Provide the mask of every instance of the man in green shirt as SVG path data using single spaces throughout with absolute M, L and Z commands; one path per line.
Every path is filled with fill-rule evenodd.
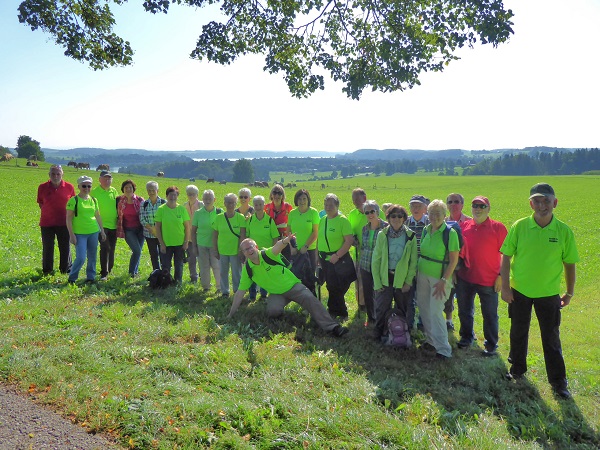
M 246 239 L 241 242 L 240 248 L 247 260 L 253 276 L 249 275 L 246 264 L 243 265 L 241 279 L 238 289 L 234 296 L 232 306 L 228 317 L 232 317 L 238 309 L 246 292 L 254 281 L 269 292 L 267 300 L 267 313 L 269 317 L 277 317 L 283 314 L 285 306 L 293 300 L 309 312 L 312 317 L 322 329 L 336 337 L 340 337 L 347 333 L 348 329 L 340 325 L 336 320 L 332 319 L 323 305 L 282 262 L 280 254 L 294 236 L 293 234 L 287 236 L 265 251 L 265 255 L 271 260 L 271 264 L 265 260 L 257 246 L 256 242 L 251 239 Z
M 507 379 L 521 379 L 527 370 L 528 341 L 532 308 L 534 308 L 539 324 L 546 368 L 547 376 L 554 392 L 559 398 L 568 399 L 571 395 L 567 388 L 566 371 L 560 337 L 561 308 L 568 306 L 573 297 L 576 277 L 575 263 L 579 261 L 573 233 L 569 227 L 552 214 L 558 203 L 554 190 L 549 184 L 539 183 L 530 188 L 530 205 L 534 212 L 531 216 L 518 220 L 511 228 L 500 250 L 502 254 L 501 271 L 502 284 L 501 293 L 502 299 L 509 304 L 509 316 L 511 321 L 509 362 L 511 366 Z M 561 297 L 560 288 L 563 271 L 566 284 L 566 291 Z
M 117 214 L 116 199 L 119 195 L 117 190 L 111 186 L 112 182 L 112 174 L 108 171 L 101 171 L 99 179 L 100 185 L 92 190 L 91 195 L 97 200 L 105 234 L 106 234 L 106 239 L 100 242 L 100 273 L 102 281 L 106 281 L 109 274 L 113 270 L 116 244 L 117 240 Z

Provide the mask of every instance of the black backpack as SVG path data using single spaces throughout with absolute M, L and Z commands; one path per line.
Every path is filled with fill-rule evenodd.
M 74 214 L 74 216 L 77 217 L 78 213 L 78 200 L 79 196 L 77 194 L 75 197 Z M 90 196 L 90 198 L 92 198 L 94 202 L 95 208 L 98 209 L 98 205 L 97 200 L 95 197 Z
M 164 289 L 170 286 L 176 282 L 171 275 L 169 271 L 162 269 L 155 269 L 148 278 L 150 289 Z
M 443 267 L 449 264 L 449 260 L 448 256 L 449 252 L 448 245 L 449 247 L 449 238 L 450 232 L 453 228 L 456 232 L 458 237 L 459 247 L 459 253 L 463 248 L 465 243 L 461 228 L 458 222 L 454 221 L 445 222 L 445 227 L 443 230 L 442 238 L 446 251 L 444 258 L 444 260 L 439 260 L 422 255 L 419 256 L 425 259 L 442 264 L 442 274 L 444 270 Z M 460 267 L 464 267 L 468 268 L 468 263 L 461 258 L 459 258 L 459 262 L 454 270 L 458 270 Z M 427 228 L 424 228 L 421 240 L 426 236 L 427 232 Z
M 261 254 L 264 261 L 268 264 L 274 266 L 281 266 L 285 268 L 291 269 L 291 264 L 284 255 L 280 254 L 281 260 L 282 262 L 277 261 L 272 259 L 266 255 L 266 250 L 261 250 Z M 246 270 L 248 275 L 251 280 L 253 276 L 253 272 L 251 267 L 248 261 L 246 261 Z

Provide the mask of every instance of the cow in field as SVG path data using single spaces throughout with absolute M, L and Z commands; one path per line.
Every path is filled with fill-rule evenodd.
M 208 183 L 214 183 L 215 181 L 215 179 L 213 178 L 209 178 L 205 181 Z
M 164 172 L 160 171 L 162 172 L 158 172 L 156 176 L 159 177 L 164 177 Z
M 224 185 L 228 184 L 227 183 L 227 181 L 223 180 L 222 179 L 219 183 L 219 184 Z
M 69 163 L 68 161 L 67 167 L 70 167 L 77 168 L 77 162 L 75 161 L 70 161 Z
M 110 168 L 109 164 L 101 164 L 97 167 L 96 171 L 110 171 Z
M 321 189 L 325 189 L 326 187 L 326 186 L 323 182 L 321 185 Z
M 194 177 L 190 178 L 189 179 L 190 182 L 195 182 L 196 181 Z
M 32 167 L 39 167 L 37 162 L 33 161 L 27 161 L 26 165 Z
M 10 153 L 6 153 L 0 157 L 0 161 L 3 162 L 12 160 L 15 157 Z
M 80 162 L 78 163 L 77 164 L 77 169 L 85 169 L 90 170 L 90 163 L 88 162 Z

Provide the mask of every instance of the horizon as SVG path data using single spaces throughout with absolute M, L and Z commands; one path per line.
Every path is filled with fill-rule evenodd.
M 594 77 L 600 70 L 600 61 L 590 55 L 595 54 L 595 31 L 600 20 L 600 1 L 575 0 L 567 5 L 557 0 L 504 1 L 515 12 L 513 37 L 496 48 L 483 44 L 457 52 L 461 59 L 453 62 L 441 73 L 425 73 L 420 76 L 421 85 L 407 91 L 393 93 L 365 92 L 360 101 L 348 100 L 338 84 L 327 78 L 325 89 L 304 100 L 292 98 L 281 76 L 264 73 L 262 56 L 247 56 L 227 67 L 188 59 L 188 52 L 194 47 L 201 23 L 218 17 L 218 5 L 196 10 L 174 4 L 168 15 L 144 13 L 139 4 L 114 5 L 117 33 L 131 42 L 135 52 L 133 66 L 96 71 L 63 55 L 63 49 L 52 42 L 47 35 L 18 23 L 16 8 L 21 0 L 6 0 L 0 4 L 0 62 L 10 70 L 0 72 L 0 144 L 13 149 L 19 135 L 29 135 L 45 148 L 64 150 L 79 148 L 126 149 L 169 148 L 155 151 L 251 151 L 290 152 L 351 153 L 359 149 L 486 150 L 529 148 L 542 141 L 554 148 L 597 148 L 599 137 L 595 116 L 588 111 L 600 101 L 600 86 Z

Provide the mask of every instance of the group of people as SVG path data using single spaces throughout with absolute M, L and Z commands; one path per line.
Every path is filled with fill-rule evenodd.
M 569 397 L 559 332 L 561 308 L 568 305 L 574 293 L 577 252 L 572 231 L 552 213 L 558 203 L 551 185 L 540 183 L 531 188 L 529 200 L 534 214 L 515 223 L 508 232 L 503 224 L 490 218 L 491 203 L 487 197 L 478 195 L 471 200 L 471 217 L 464 214 L 464 196 L 451 192 L 444 201 L 414 194 L 409 202 L 409 211 L 399 204 L 378 205 L 359 187 L 352 192 L 353 210 L 346 216 L 339 211 L 340 199 L 333 193 L 326 194 L 321 212 L 312 206 L 310 193 L 304 188 L 296 191 L 292 205 L 286 202 L 284 186 L 274 185 L 267 201 L 260 195 L 252 197 L 249 187 L 224 196 L 224 209 L 215 206 L 215 193 L 205 189 L 200 200 L 197 186 L 186 186 L 187 202 L 178 204 L 179 190 L 175 185 L 166 189 L 166 199 L 160 198 L 158 182 L 150 181 L 146 184 L 147 200 L 136 194 L 136 183 L 125 179 L 118 194 L 109 171 L 101 171 L 98 186 L 92 189 L 93 178 L 84 175 L 77 179 L 78 194 L 71 184 L 62 180 L 62 167 L 55 165 L 50 168 L 50 180 L 38 187 L 44 274 L 53 272 L 55 237 L 60 251 L 60 271 L 68 274 L 68 281 L 74 284 L 87 258 L 86 283 L 95 281 L 97 247 L 100 242 L 100 279 L 107 280 L 113 268 L 117 238 L 124 238 L 130 249 L 129 275 L 138 276 L 143 243 L 147 244 L 153 269 L 174 270 L 174 279 L 181 284 L 185 260 L 188 264 L 191 282 L 199 281 L 204 290 L 211 290 L 211 271 L 216 287 L 225 298 L 234 293 L 230 316 L 237 312 L 247 291 L 251 300 L 267 297 L 268 316 L 279 316 L 291 300 L 306 309 L 321 328 L 339 337 L 349 330 L 341 324 L 349 317 L 345 296 L 354 281 L 358 306 L 364 310 L 377 342 L 386 341 L 386 319 L 393 305 L 411 329 L 421 326 L 426 339 L 420 348 L 442 360 L 453 355 L 447 332 L 454 328 L 452 313 L 456 296 L 460 323 L 458 347 L 465 349 L 474 344 L 474 298 L 479 295 L 483 320 L 483 356 L 495 356 L 498 343 L 498 293 L 509 304 L 510 330 L 510 379 L 521 378 L 526 371 L 527 344 L 532 306 L 536 311 L 541 331 L 548 378 L 555 392 L 562 397 Z M 299 277 L 293 274 L 287 262 L 305 257 L 312 272 L 317 272 L 328 291 L 327 309 Z M 567 293 L 558 295 L 564 271 Z M 71 262 L 69 242 L 75 246 L 75 259 Z

